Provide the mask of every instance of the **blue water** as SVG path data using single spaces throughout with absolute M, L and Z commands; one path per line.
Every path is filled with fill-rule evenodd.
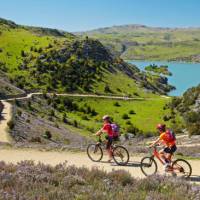
M 176 88 L 176 90 L 170 92 L 169 95 L 172 96 L 181 96 L 188 88 L 199 85 L 200 83 L 200 63 L 187 63 L 177 62 L 157 61 L 140 61 L 134 60 L 129 62 L 136 65 L 142 70 L 144 70 L 145 66 L 147 66 L 150 64 L 162 65 L 166 65 L 169 67 L 169 71 L 173 73 L 173 75 L 168 77 L 168 80 L 170 84 L 175 86 Z

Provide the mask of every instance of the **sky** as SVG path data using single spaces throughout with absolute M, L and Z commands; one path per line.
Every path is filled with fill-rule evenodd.
M 0 0 L 0 17 L 12 20 L 19 24 L 55 28 L 72 32 L 79 31 L 91 30 L 96 28 L 127 24 L 140 24 L 159 27 L 200 27 L 200 0 Z

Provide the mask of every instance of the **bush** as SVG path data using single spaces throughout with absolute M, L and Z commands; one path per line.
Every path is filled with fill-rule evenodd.
M 21 110 L 17 110 L 17 115 L 20 116 L 22 115 L 22 111 Z
M 110 200 L 113 199 L 117 200 L 122 199 L 135 199 L 139 200 L 142 199 L 151 200 L 149 199 L 158 200 L 175 200 L 198 199 L 199 195 L 200 186 L 191 184 L 182 179 L 163 176 L 153 176 L 141 179 L 135 179 L 128 172 L 121 170 L 107 172 L 94 167 L 90 170 L 84 167 L 78 168 L 74 166 L 66 166 L 66 164 L 60 164 L 56 166 L 45 165 L 41 163 L 35 165 L 33 161 L 25 161 L 15 164 L 7 164 L 3 162 L 0 163 L 1 172 L 0 175 L 0 197 L 7 197 L 2 199 L 46 199 L 52 200 L 71 199 L 97 199 L 101 200 L 106 199 Z
M 126 120 L 131 118 L 127 115 L 129 114 L 123 114 L 122 117 L 122 119 Z
M 130 121 L 126 121 L 127 126 L 128 125 L 132 125 L 132 122 Z
M 50 110 L 49 116 L 50 116 L 54 117 L 55 115 L 55 111 L 54 110 Z
M 52 135 L 50 131 L 48 130 L 46 130 L 43 136 L 45 139 L 51 139 L 52 137 Z
M 28 141 L 32 142 L 41 143 L 42 142 L 40 137 L 30 137 L 32 138 Z
M 104 92 L 109 93 L 111 93 L 111 90 L 109 86 L 107 84 L 104 89 Z
M 14 120 L 10 120 L 7 124 L 10 130 L 14 129 L 15 125 L 15 124 Z
M 163 118 L 164 121 L 168 121 L 173 117 L 165 115 Z
M 126 126 L 126 131 L 127 133 L 131 133 L 135 135 L 139 135 L 143 134 L 143 132 L 133 125 L 132 124 L 130 125 L 127 127 Z
M 129 114 L 133 115 L 131 114 L 136 114 L 134 110 L 131 110 L 130 109 Z
M 73 126 L 76 127 L 78 127 L 78 123 L 75 119 L 73 122 Z
M 16 106 L 20 107 L 20 101 L 17 99 L 15 99 L 14 102 Z
M 26 57 L 27 55 L 24 50 L 21 50 L 21 55 L 22 57 Z
M 114 106 L 119 107 L 120 107 L 120 106 L 119 102 L 116 102 L 115 101 Z
M 88 116 L 86 115 L 84 115 L 80 118 L 82 118 L 82 120 L 89 120 Z
M 95 116 L 99 114 L 94 110 L 96 109 L 92 109 L 91 112 L 91 116 Z
M 67 117 L 66 113 L 64 113 L 62 119 L 63 122 L 65 123 L 69 122 L 67 121 Z

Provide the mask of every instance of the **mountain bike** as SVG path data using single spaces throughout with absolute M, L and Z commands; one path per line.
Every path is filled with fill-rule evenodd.
M 102 141 L 101 136 L 99 136 L 99 139 L 97 143 L 93 144 L 89 144 L 87 148 L 87 154 L 90 159 L 95 162 L 98 162 L 102 160 L 103 156 L 103 149 L 106 149 L 106 141 Z M 113 159 L 114 160 L 116 164 L 121 165 L 127 165 L 127 164 L 129 161 L 129 154 L 128 150 L 124 147 L 119 145 L 113 144 L 112 143 L 111 148 Z
M 153 148 L 153 153 L 151 150 L 151 155 L 146 157 L 142 158 L 140 167 L 141 169 L 141 170 L 145 176 L 149 176 L 157 173 L 158 167 L 156 160 L 154 158 L 156 157 L 161 163 L 164 167 L 165 162 L 161 159 L 160 154 L 157 149 L 158 144 L 151 148 Z M 191 166 L 186 160 L 182 159 L 176 159 L 170 163 L 170 165 L 166 172 L 172 173 L 172 175 L 180 177 L 188 178 L 191 176 L 192 172 L 192 168 Z

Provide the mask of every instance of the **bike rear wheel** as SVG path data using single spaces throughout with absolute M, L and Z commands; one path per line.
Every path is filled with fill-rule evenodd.
M 99 146 L 101 145 L 93 144 L 89 144 L 87 148 L 87 154 L 90 159 L 95 162 L 97 162 L 101 161 L 101 160 L 103 156 L 103 152 L 101 147 Z
M 113 158 L 116 163 L 116 164 L 121 165 L 127 165 L 129 161 L 129 153 L 127 149 L 125 147 L 121 146 L 115 146 L 113 149 Z
M 189 178 L 191 176 L 192 172 L 192 168 L 191 166 L 186 160 L 182 159 L 179 159 L 175 160 L 172 164 L 172 168 L 174 173 L 179 177 Z
M 157 168 L 157 164 L 153 157 L 145 157 L 143 158 L 142 158 L 140 167 L 141 169 L 141 170 L 145 176 L 150 176 L 156 174 L 158 166 Z

